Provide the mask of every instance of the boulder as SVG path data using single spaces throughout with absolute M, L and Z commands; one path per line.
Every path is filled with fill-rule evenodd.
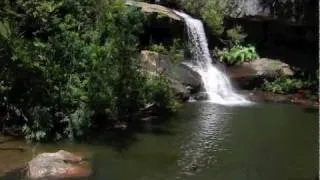
M 173 91 L 174 92 L 176 97 L 179 99 L 183 101 L 187 101 L 189 99 L 190 95 L 190 89 L 188 87 L 184 85 L 180 82 L 174 79 L 170 78 L 168 78 L 169 82 L 169 86 Z
M 201 76 L 196 72 L 191 69 L 186 65 L 182 63 L 173 63 L 168 56 L 159 54 L 159 53 L 151 51 L 143 50 L 141 53 L 141 59 L 142 67 L 148 71 L 153 73 L 165 75 L 169 79 L 170 87 L 176 91 L 179 95 L 184 97 L 188 94 L 195 93 L 199 91 L 202 83 Z
M 88 164 L 84 162 L 82 157 L 63 150 L 60 150 L 54 153 L 43 153 L 38 155 L 29 162 L 27 166 L 27 177 L 30 179 L 56 179 L 77 178 L 82 178 L 87 177 L 91 174 L 91 170 Z
M 261 58 L 253 61 L 244 63 L 241 65 L 233 67 L 228 68 L 227 70 L 230 77 L 236 84 L 239 87 L 245 89 L 252 89 L 262 84 L 264 80 L 265 79 L 274 79 L 278 77 L 285 76 L 291 76 L 295 74 L 289 65 L 278 60 L 274 60 L 265 58 Z

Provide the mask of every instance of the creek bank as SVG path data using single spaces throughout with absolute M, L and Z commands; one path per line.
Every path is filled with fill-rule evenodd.
M 286 77 L 293 77 L 295 74 L 295 70 L 290 65 L 279 60 L 272 59 L 266 58 L 261 58 L 259 59 L 244 63 L 240 65 L 228 67 L 227 66 L 226 71 L 234 84 L 240 89 L 247 92 L 247 96 L 251 101 L 260 102 L 290 103 L 310 107 L 319 108 L 318 98 L 316 98 L 316 94 L 307 89 L 299 90 L 296 92 L 285 94 L 279 94 L 255 89 L 259 88 L 263 84 L 265 80 L 273 80 L 277 78 Z
M 310 90 L 301 90 L 295 93 L 287 94 L 278 94 L 269 92 L 254 90 L 255 89 L 263 84 L 264 80 L 270 80 L 282 77 L 287 77 L 294 76 L 294 69 L 289 65 L 279 60 L 264 58 L 259 58 L 259 59 L 244 63 L 236 66 L 226 67 L 225 70 L 236 87 L 245 92 L 250 100 L 258 102 L 292 103 L 310 107 L 318 108 L 318 101 L 313 97 L 315 96 Z M 200 75 L 181 63 L 175 64 L 171 62 L 169 57 L 156 52 L 144 50 L 141 53 L 142 67 L 152 73 L 165 75 L 169 80 L 169 85 L 179 99 L 187 100 L 191 98 L 198 100 L 203 100 L 207 99 L 207 95 L 205 92 L 201 92 L 202 82 Z M 148 115 L 141 119 L 147 120 L 154 116 Z M 222 66 L 222 64 L 216 64 Z M 147 114 L 151 113 L 143 113 Z
M 261 91 L 257 90 L 252 90 L 254 91 L 243 91 L 243 93 L 247 94 L 248 99 L 255 102 L 272 102 L 277 103 L 294 104 L 301 105 L 301 106 L 310 108 L 319 109 L 319 102 L 318 98 L 312 98 L 314 95 L 308 90 L 301 90 L 295 93 L 289 94 L 278 94 L 270 92 Z
M 21 166 L 7 172 L 2 176 L 0 178 L 7 179 L 28 179 L 32 180 L 49 179 L 59 180 L 66 179 L 87 179 L 92 175 L 92 170 L 90 164 L 86 161 L 84 157 L 62 150 L 52 153 L 44 152 L 46 153 L 41 153 L 34 157 L 27 163 L 22 164 L 26 164 Z M 24 162 L 28 161 L 24 157 Z

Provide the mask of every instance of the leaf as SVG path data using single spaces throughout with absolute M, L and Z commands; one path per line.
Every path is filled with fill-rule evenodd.
M 11 31 L 9 25 L 7 21 L 1 22 L 0 20 L 0 35 L 5 39 L 9 39 L 10 35 L 11 35 Z

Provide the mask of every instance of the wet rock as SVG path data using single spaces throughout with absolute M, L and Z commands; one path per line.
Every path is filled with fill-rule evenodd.
M 176 97 L 179 99 L 183 101 L 187 101 L 189 99 L 190 95 L 190 91 L 188 87 L 184 85 L 180 82 L 174 79 L 169 78 L 169 86 L 174 92 Z
M 241 65 L 233 67 L 228 68 L 228 73 L 231 78 L 236 84 L 239 87 L 243 89 L 252 89 L 262 84 L 264 79 L 274 79 L 278 77 L 285 76 L 290 76 L 294 75 L 294 73 L 290 66 L 287 64 L 278 60 L 269 59 L 265 58 L 261 58 L 253 61 L 244 63 Z
M 205 92 L 201 92 L 197 93 L 194 97 L 194 99 L 199 100 L 208 100 L 209 98 L 208 94 Z
M 27 177 L 30 179 L 56 179 L 77 178 L 82 178 L 87 177 L 91 174 L 91 170 L 88 164 L 84 162 L 82 157 L 63 150 L 60 150 L 54 153 L 43 153 L 38 155 L 29 162 L 27 166 Z
M 198 73 L 194 71 L 184 64 L 180 63 L 175 63 L 171 62 L 169 57 L 165 55 L 162 55 L 156 52 L 144 50 L 141 53 L 141 59 L 142 67 L 148 71 L 154 74 L 161 74 L 166 76 L 169 80 L 169 86 L 176 92 L 177 96 L 185 100 L 190 96 L 190 94 L 196 93 L 200 90 L 202 83 L 201 77 Z M 182 59 L 178 61 L 182 61 Z
M 195 93 L 199 92 L 200 89 L 201 91 L 202 84 L 202 80 L 200 75 L 185 64 L 179 64 L 176 68 L 170 71 L 172 77 L 180 81 L 184 84 L 190 87 L 191 92 L 192 94 Z

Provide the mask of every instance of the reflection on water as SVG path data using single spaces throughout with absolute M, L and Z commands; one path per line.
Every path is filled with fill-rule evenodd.
M 194 118 L 198 120 L 194 122 L 194 124 L 189 131 L 190 132 L 181 144 L 180 151 L 181 149 L 181 155 L 178 160 L 178 165 L 181 169 L 182 179 L 184 179 L 182 175 L 193 175 L 194 173 L 198 173 L 203 169 L 210 166 L 210 164 L 214 164 L 216 160 L 215 154 L 208 156 L 211 151 L 225 151 L 224 147 L 221 146 L 221 143 L 225 138 L 228 134 L 224 133 L 225 129 L 225 124 L 228 123 L 228 116 L 227 109 L 221 106 L 215 105 L 208 106 L 204 105 L 199 107 L 196 112 L 197 116 Z
M 199 180 L 228 180 L 232 179 L 241 180 L 264 180 L 313 179 L 318 175 L 318 123 L 317 112 L 306 110 L 296 106 L 276 104 L 264 104 L 247 107 L 227 107 L 205 103 L 196 102 L 185 105 L 178 114 L 167 121 L 149 124 L 144 128 L 124 134 L 115 134 L 110 138 L 106 138 L 101 141 L 88 144 L 67 143 L 34 145 L 28 145 L 21 141 L 8 141 L 0 144 L 0 174 L 23 165 L 35 155 L 42 152 L 52 152 L 62 149 L 88 157 L 92 165 L 94 173 L 90 180 L 103 180 L 107 179 L 116 180 Z M 23 147 L 24 151 L 18 149 Z

